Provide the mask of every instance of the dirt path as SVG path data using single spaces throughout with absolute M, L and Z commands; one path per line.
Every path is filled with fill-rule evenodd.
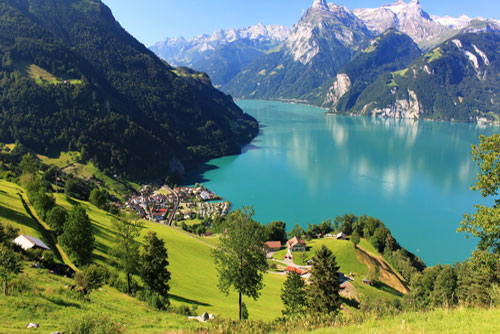
M 356 253 L 360 262 L 368 266 L 370 270 L 376 266 L 378 266 L 380 270 L 380 281 L 391 287 L 396 290 L 404 294 L 408 294 L 410 291 L 405 283 L 392 269 L 381 257 L 378 257 L 364 249 L 358 245 Z

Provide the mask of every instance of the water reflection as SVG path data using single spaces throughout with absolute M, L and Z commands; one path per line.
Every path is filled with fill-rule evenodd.
M 448 263 L 465 259 L 475 243 L 455 233 L 463 213 L 472 210 L 472 205 L 480 200 L 480 196 L 468 190 L 475 180 L 476 167 L 469 154 L 471 144 L 476 143 L 481 132 L 487 135 L 496 132 L 496 128 L 483 128 L 476 125 L 361 117 L 325 116 L 322 111 L 314 108 L 259 101 L 241 101 L 242 108 L 268 127 L 252 144 L 259 148 L 248 150 L 242 155 L 217 159 L 209 162 L 219 168 L 200 173 L 209 188 L 233 202 L 234 206 L 254 205 L 257 219 L 263 222 L 281 219 L 291 226 L 296 223 L 318 222 L 329 217 L 350 212 L 375 216 L 383 220 L 402 244 L 410 250 L 421 249 L 420 254 L 429 265 L 438 262 Z

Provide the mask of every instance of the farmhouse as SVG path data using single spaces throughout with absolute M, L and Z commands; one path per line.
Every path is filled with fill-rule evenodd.
M 264 245 L 267 251 L 277 251 L 281 249 L 281 245 L 282 246 L 280 241 L 268 241 L 264 243 Z
M 306 251 L 306 242 L 303 240 L 301 240 L 296 237 L 295 237 L 291 239 L 287 242 L 287 244 L 288 250 L 292 252 L 302 252 Z
M 347 240 L 347 235 L 345 233 L 341 232 L 340 232 L 334 237 L 338 240 Z
M 46 250 L 50 250 L 50 248 L 37 238 L 31 236 L 25 235 L 20 235 L 13 241 L 14 243 L 15 244 L 19 246 L 26 251 L 30 249 L 37 248 Z

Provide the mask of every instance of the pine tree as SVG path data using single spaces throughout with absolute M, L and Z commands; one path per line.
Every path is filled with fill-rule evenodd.
M 301 314 L 305 311 L 306 305 L 305 284 L 303 280 L 299 274 L 295 272 L 289 272 L 281 290 L 281 295 L 280 297 L 284 305 L 283 315 L 290 317 L 294 317 Z
M 140 275 L 145 285 L 151 290 L 167 298 L 170 289 L 169 282 L 171 275 L 167 268 L 169 264 L 167 250 L 165 247 L 164 241 L 158 238 L 156 233 L 151 231 L 144 237 L 144 244 L 140 259 L 141 261 Z
M 337 273 L 339 267 L 337 266 L 335 257 L 331 251 L 325 246 L 323 245 L 316 253 L 312 260 L 313 260 L 313 265 L 311 269 L 311 275 L 310 280 L 311 284 L 307 288 L 307 292 L 308 308 L 311 313 L 326 314 L 334 314 L 338 312 L 341 304 L 339 292 L 339 285 Z

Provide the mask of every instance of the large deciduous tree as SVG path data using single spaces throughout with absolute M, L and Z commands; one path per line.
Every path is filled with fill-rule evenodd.
M 479 190 L 482 196 L 486 198 L 493 198 L 496 204 L 491 207 L 480 205 L 475 206 L 476 210 L 476 214 L 465 214 L 464 219 L 460 224 L 459 232 L 464 232 L 475 237 L 479 238 L 478 251 L 500 254 L 500 200 L 497 198 L 500 185 L 500 134 L 496 134 L 489 137 L 481 136 L 479 146 L 473 145 L 471 153 L 474 161 L 476 161 L 479 167 L 479 171 L 476 184 L 470 188 L 473 190 Z
M 60 241 L 70 255 L 75 261 L 77 265 L 84 265 L 90 263 L 92 254 L 95 247 L 95 240 L 91 222 L 85 209 L 81 205 L 76 205 L 70 212 L 67 220 L 64 226 L 64 232 L 60 237 Z
M 214 259 L 218 274 L 218 286 L 221 292 L 228 294 L 231 288 L 235 289 L 239 296 L 239 319 L 242 320 L 242 295 L 248 296 L 256 300 L 260 295 L 260 291 L 263 287 L 263 275 L 268 267 L 266 259 L 266 253 L 264 249 L 264 229 L 260 224 L 253 220 L 254 210 L 248 207 L 244 207 L 231 213 L 228 218 L 226 231 L 220 239 L 219 246 L 213 252 Z
M 339 268 L 336 263 L 336 259 L 332 252 L 324 245 L 319 248 L 312 259 L 313 263 L 311 270 L 310 284 L 307 289 L 308 308 L 311 313 L 316 314 L 336 314 L 340 308 L 341 302 L 339 292 L 339 285 L 337 272 Z

